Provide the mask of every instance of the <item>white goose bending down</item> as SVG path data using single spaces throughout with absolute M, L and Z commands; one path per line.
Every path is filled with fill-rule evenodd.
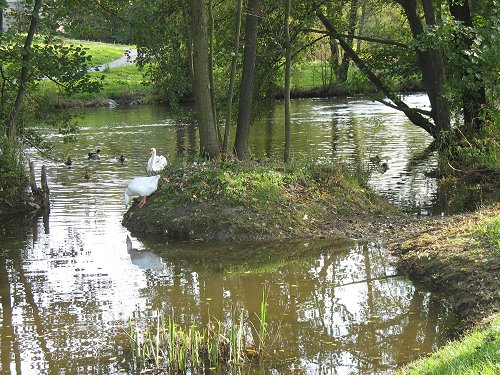
M 151 147 L 150 152 L 151 156 L 149 160 L 148 159 L 147 170 L 149 172 L 158 172 L 165 168 L 167 166 L 167 162 L 166 158 L 162 155 L 158 156 L 156 154 L 156 149 Z
M 156 176 L 142 177 L 137 177 L 131 180 L 124 192 L 124 196 L 125 206 L 128 206 L 132 197 L 137 196 L 143 197 L 139 203 L 139 207 L 142 208 L 145 204 L 148 196 L 149 196 L 156 191 L 158 186 L 158 181 L 161 175 L 154 175 Z

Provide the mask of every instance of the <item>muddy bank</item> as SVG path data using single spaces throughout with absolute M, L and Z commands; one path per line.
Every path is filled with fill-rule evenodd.
M 398 268 L 402 273 L 406 274 L 414 281 L 422 285 L 427 289 L 441 295 L 449 301 L 460 318 L 462 323 L 460 328 L 465 329 L 476 323 L 489 318 L 500 312 L 500 264 L 499 249 L 489 242 L 484 234 L 479 233 L 476 225 L 484 220 L 500 214 L 500 205 L 496 204 L 471 213 L 467 213 L 441 218 L 429 218 L 411 227 L 411 231 L 391 239 L 389 246 L 394 253 L 399 257 Z

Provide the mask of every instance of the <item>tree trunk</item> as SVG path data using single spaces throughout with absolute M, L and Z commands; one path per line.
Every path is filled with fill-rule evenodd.
M 243 160 L 246 156 L 247 152 L 250 129 L 251 114 L 253 94 L 253 87 L 255 72 L 255 68 L 257 45 L 258 17 L 259 5 L 259 0 L 249 0 L 247 14 L 245 32 L 245 44 L 243 66 L 242 79 L 240 91 L 238 117 L 234 150 L 236 155 L 239 160 Z
M 212 105 L 213 120 L 216 128 L 216 134 L 218 137 L 218 141 L 220 145 L 222 141 L 220 137 L 220 133 L 217 119 L 217 115 L 216 100 L 214 79 L 213 70 L 213 65 L 214 43 L 214 26 L 213 9 L 213 5 L 212 0 L 208 0 L 209 5 L 209 73 L 210 89 Z
M 479 116 L 481 109 L 486 103 L 486 94 L 484 84 L 481 79 L 475 76 L 473 71 L 471 78 L 465 67 L 474 65 L 470 58 L 462 51 L 461 56 L 467 61 L 467 65 L 458 67 L 461 81 L 472 79 L 474 83 L 472 87 L 469 85 L 462 86 L 462 101 L 464 125 L 466 132 L 470 135 L 480 130 L 482 126 L 482 122 Z M 450 14 L 457 20 L 461 22 L 466 26 L 472 28 L 473 23 L 468 1 L 464 0 L 449 0 Z M 459 45 L 463 43 L 467 49 L 472 46 L 473 42 L 471 37 L 462 34 L 455 37 Z
M 362 0 L 361 11 L 361 16 L 360 20 L 358 24 L 358 38 L 356 48 L 356 52 L 359 54 L 361 51 L 362 39 L 361 39 L 364 35 L 364 29 L 366 18 L 366 16 L 367 0 Z
M 10 121 L 7 128 L 7 136 L 12 139 L 17 137 L 17 128 L 19 115 L 24 99 L 28 83 L 29 77 L 31 55 L 30 51 L 38 22 L 40 9 L 42 4 L 42 0 L 35 0 L 33 11 L 31 17 L 30 25 L 23 49 L 22 64 L 21 70 L 20 72 L 19 87 L 15 103 L 10 117 Z
M 285 116 L 285 140 L 284 159 L 284 163 L 288 164 L 290 161 L 291 135 L 290 122 L 291 122 L 290 115 L 290 86 L 291 64 L 291 44 L 290 39 L 289 24 L 291 8 L 291 0 L 285 0 L 285 22 L 284 26 L 285 46 L 285 90 L 284 94 Z
M 423 83 L 430 101 L 432 110 L 432 117 L 434 121 L 436 136 L 444 130 L 450 129 L 450 112 L 448 100 L 443 93 L 443 87 L 446 80 L 442 54 L 439 48 L 424 50 L 417 48 L 415 50 L 423 80 Z M 424 29 L 417 11 L 416 0 L 396 0 L 403 8 L 407 17 L 413 36 L 416 40 L 424 31 Z M 428 22 L 434 22 L 434 12 L 431 0 L 421 0 L 424 7 L 425 17 Z
M 193 81 L 193 87 L 198 123 L 200 143 L 200 155 L 203 157 L 215 158 L 219 156 L 220 152 L 220 148 L 216 131 L 216 126 L 214 122 L 212 104 L 211 92 L 209 83 L 210 79 L 209 67 L 210 67 L 208 43 L 208 29 L 206 7 L 205 0 L 192 1 L 192 11 L 193 23 L 192 27 L 193 39 L 193 68 L 194 72 Z
M 353 38 L 355 34 L 356 23 L 357 21 L 357 16 L 358 0 L 351 0 L 351 4 L 350 8 L 348 26 L 348 36 L 346 41 L 351 48 L 353 43 Z M 349 54 L 344 54 L 342 61 L 339 67 L 338 75 L 337 80 L 341 83 L 346 82 L 348 77 L 348 71 L 350 62 L 350 58 Z
M 329 36 L 330 52 L 331 53 L 330 64 L 331 70 L 335 78 L 337 78 L 339 73 L 339 67 L 341 59 L 341 50 L 336 39 L 331 35 Z M 342 13 L 341 2 L 334 2 L 332 1 L 327 3 L 326 11 L 328 19 L 334 20 L 334 16 L 337 16 L 337 18 L 340 18 Z M 330 82 L 330 86 L 334 83 Z
M 243 0 L 238 0 L 237 8 L 236 21 L 236 25 L 234 37 L 233 52 L 231 67 L 229 87 L 227 95 L 226 110 L 225 128 L 223 146 L 223 152 L 227 152 L 228 148 L 229 138 L 229 133 L 231 121 L 232 107 L 233 98 L 234 94 L 234 88 L 235 82 L 239 48 L 239 42 L 241 29 L 242 7 Z
M 178 2 L 182 11 L 184 22 L 184 35 L 186 42 L 186 60 L 188 64 L 191 84 L 193 85 L 194 79 L 193 57 L 192 42 L 192 38 L 190 30 L 191 21 L 188 14 L 188 9 L 185 0 L 179 0 Z

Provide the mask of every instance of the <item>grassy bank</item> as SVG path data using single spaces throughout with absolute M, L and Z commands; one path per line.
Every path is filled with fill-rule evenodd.
M 445 375 L 449 374 L 492 375 L 500 373 L 500 316 L 497 316 L 486 328 L 476 329 L 467 334 L 462 340 L 454 342 L 439 350 L 428 357 L 418 360 L 395 373 L 395 375 Z
M 354 237 L 359 233 L 378 226 L 367 224 L 370 219 L 376 220 L 395 213 L 395 209 L 383 198 L 375 194 L 366 187 L 363 174 L 354 174 L 339 164 L 302 163 L 286 166 L 274 162 L 246 163 L 231 162 L 213 163 L 203 162 L 169 168 L 163 175 L 158 190 L 150 198 L 147 205 L 143 209 L 134 204 L 125 215 L 123 222 L 126 227 L 137 234 L 154 233 L 177 239 L 228 240 L 242 240 L 273 239 L 316 236 Z

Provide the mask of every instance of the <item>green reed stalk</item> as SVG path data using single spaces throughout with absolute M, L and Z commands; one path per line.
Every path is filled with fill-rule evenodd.
M 244 346 L 244 318 L 244 314 L 243 310 L 241 310 L 238 330 L 237 341 L 237 346 L 238 360 L 240 363 L 243 359 L 242 354 L 243 356 Z
M 260 323 L 259 344 L 259 351 L 260 353 L 263 349 L 265 344 L 266 324 L 267 302 L 267 289 L 265 284 L 263 287 L 262 294 L 262 298 L 260 312 Z
M 158 310 L 157 313 L 157 327 L 155 341 L 156 347 L 155 354 L 156 352 L 155 360 L 155 364 L 157 368 L 159 367 L 160 353 L 160 315 Z
M 169 362 L 171 365 L 174 361 L 174 357 L 175 337 L 175 325 L 171 316 L 169 316 L 168 319 L 168 334 L 169 332 L 168 339 L 168 344 L 167 346 Z

